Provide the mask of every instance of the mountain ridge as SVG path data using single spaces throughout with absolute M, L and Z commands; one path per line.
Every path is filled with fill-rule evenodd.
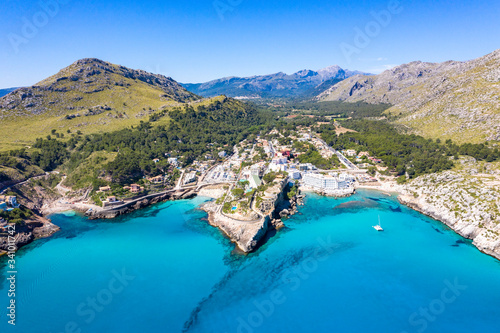
M 396 122 L 408 127 L 416 133 L 432 138 L 451 139 L 461 142 L 469 142 L 496 141 L 500 140 L 500 84 L 500 49 L 487 55 L 469 61 L 449 61 L 438 63 L 415 61 L 401 65 L 372 77 L 357 75 L 338 83 L 319 95 L 317 99 L 321 101 L 333 101 L 379 103 L 386 103 L 394 105 L 386 113 L 397 118 Z
M 133 125 L 156 111 L 189 103 L 203 101 L 200 97 L 188 91 L 173 79 L 165 76 L 132 69 L 93 58 L 85 58 L 79 60 L 32 86 L 17 89 L 0 98 L 0 119 L 2 126 L 0 149 L 16 148 L 28 145 L 37 137 L 42 137 L 50 133 L 54 129 L 66 132 L 82 131 L 84 133 L 91 133 L 107 130 L 114 130 Z
M 287 74 L 283 72 L 245 77 L 230 76 L 217 79 L 202 83 L 183 83 L 182 85 L 187 89 L 195 93 L 206 97 L 215 96 L 223 94 L 232 97 L 306 97 L 318 87 L 327 81 L 334 80 L 341 80 L 359 74 L 371 75 L 367 73 L 345 70 L 337 65 L 334 65 L 315 71 L 307 69 L 301 70 L 292 74 Z
M 0 89 L 0 98 L 20 88 L 22 87 L 13 87 L 11 88 L 6 88 Z
M 149 73 L 141 70 L 135 70 L 93 58 L 83 58 L 62 69 L 57 73 L 29 87 L 20 88 L 0 98 L 0 118 L 9 117 L 9 110 L 24 111 L 26 115 L 33 114 L 42 114 L 48 111 L 64 114 L 64 108 L 69 109 L 74 105 L 69 106 L 60 97 L 70 93 L 75 95 L 73 102 L 77 109 L 82 109 L 95 106 L 89 97 L 100 93 L 105 90 L 116 90 L 120 87 L 130 87 L 133 83 L 151 88 L 158 91 L 158 99 L 167 102 L 182 102 L 195 100 L 199 97 L 189 92 L 172 79 L 161 75 Z

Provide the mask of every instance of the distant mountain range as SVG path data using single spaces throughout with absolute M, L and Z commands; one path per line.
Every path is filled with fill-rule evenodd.
M 410 128 L 417 133 L 429 137 L 444 139 L 450 138 L 459 142 L 482 142 L 486 140 L 500 141 L 500 49 L 485 56 L 465 62 L 449 61 L 442 63 L 428 63 L 416 61 L 393 68 L 375 76 L 356 75 L 336 84 L 318 96 L 319 101 L 338 101 L 355 102 L 362 101 L 375 104 L 380 103 L 388 103 L 394 105 L 387 112 L 398 118 L 397 122 Z
M 370 75 L 370 74 L 357 71 L 344 70 L 338 66 L 331 66 L 317 71 L 309 70 L 303 70 L 290 75 L 281 72 L 275 74 L 247 77 L 228 77 L 219 79 L 204 83 L 186 84 L 182 84 L 186 89 L 196 94 L 207 97 L 215 96 L 223 94 L 230 97 L 260 98 L 287 97 L 312 97 L 317 95 L 326 90 L 335 84 L 345 79 L 359 74 Z
M 17 87 L 13 88 L 10 88 L 0 89 L 0 97 L 2 97 L 19 88 Z
M 429 137 L 465 142 L 500 141 L 500 49 L 478 59 L 463 62 L 451 61 L 440 63 L 411 62 L 375 75 L 345 70 L 336 65 L 317 71 L 305 70 L 289 75 L 281 73 L 243 78 L 231 77 L 198 84 L 180 84 L 170 78 L 113 64 L 97 59 L 82 59 L 63 69 L 56 74 L 30 87 L 4 89 L 0 90 L 0 101 L 1 141 L 17 147 L 27 144 L 37 137 L 47 135 L 54 127 L 65 131 L 78 129 L 85 133 L 115 130 L 136 124 L 156 111 L 189 103 L 211 103 L 215 100 L 203 100 L 201 96 L 210 97 L 224 94 L 229 97 L 256 98 L 315 98 L 319 101 L 367 102 L 372 104 L 385 103 L 393 105 L 387 112 L 391 119 L 416 133 Z

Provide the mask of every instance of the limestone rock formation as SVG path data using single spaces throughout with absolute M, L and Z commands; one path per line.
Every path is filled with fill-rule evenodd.
M 486 163 L 479 165 L 471 159 L 461 161 L 465 165 L 463 170 L 456 170 L 422 176 L 417 178 L 410 183 L 404 186 L 403 195 L 399 196 L 399 200 L 410 207 L 436 219 L 444 223 L 462 236 L 473 240 L 473 244 L 481 251 L 500 259 L 500 172 Z M 476 164 L 476 168 L 470 166 Z
M 375 104 L 380 103 L 388 103 L 394 105 L 386 113 L 396 118 L 398 123 L 406 126 L 418 134 L 430 137 L 445 139 L 451 138 L 459 142 L 480 142 L 486 140 L 500 140 L 500 49 L 483 57 L 465 62 L 449 61 L 442 63 L 428 63 L 416 61 L 393 68 L 375 76 L 356 75 L 337 84 L 317 97 L 323 101 L 338 101 L 355 102 L 362 101 Z

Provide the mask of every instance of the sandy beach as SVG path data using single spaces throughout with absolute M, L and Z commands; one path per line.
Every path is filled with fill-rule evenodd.
M 365 183 L 356 185 L 356 189 L 368 189 L 381 191 L 387 194 L 393 195 L 394 194 L 399 195 L 403 193 L 403 185 L 400 185 L 393 181 L 377 181 L 379 182 L 369 183 Z
M 101 211 L 103 208 L 99 206 L 92 204 L 79 202 L 71 203 L 62 198 L 52 202 L 44 204 L 42 207 L 41 212 L 44 216 L 73 210 L 80 212 L 85 212 L 91 209 L 95 211 Z

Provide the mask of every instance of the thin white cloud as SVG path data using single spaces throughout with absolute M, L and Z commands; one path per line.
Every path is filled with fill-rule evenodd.
M 378 74 L 386 70 L 391 69 L 399 65 L 395 64 L 385 64 L 387 65 L 383 65 L 372 68 L 367 70 L 367 72 L 374 73 L 374 74 Z
M 387 61 L 388 59 L 389 58 L 382 57 L 378 57 L 376 58 L 358 58 L 357 60 L 361 62 L 374 62 Z

